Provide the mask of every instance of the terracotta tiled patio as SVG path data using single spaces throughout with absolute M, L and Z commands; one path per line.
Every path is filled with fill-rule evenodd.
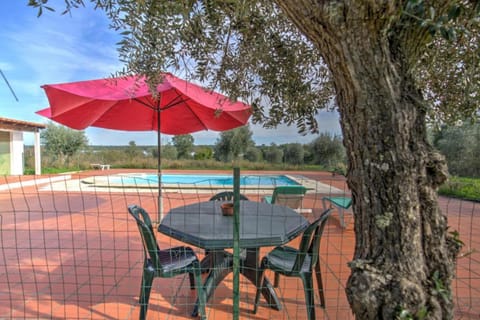
M 137 319 L 139 314 L 138 297 L 140 287 L 143 253 L 137 227 L 125 208 L 130 204 L 139 204 L 150 212 L 153 218 L 156 211 L 157 194 L 151 190 L 126 189 L 113 191 L 96 189 L 89 191 L 69 188 L 72 182 L 78 184 L 82 178 L 93 175 L 119 173 L 113 169 L 72 174 L 67 179 L 53 180 L 59 177 L 0 177 L 0 319 Z M 479 203 L 443 198 L 439 199 L 443 210 L 447 214 L 451 228 L 458 230 L 465 247 L 458 262 L 456 279 L 453 283 L 456 319 L 480 319 L 480 207 Z M 326 226 L 321 246 L 321 262 L 327 308 L 320 308 L 318 295 L 315 296 L 317 319 L 353 319 L 344 291 L 349 272 L 347 264 L 353 256 L 354 245 L 353 218 L 350 212 L 346 214 L 347 228 L 341 228 L 336 211 Z M 306 319 L 306 313 L 302 283 L 299 279 L 282 277 L 277 292 L 284 307 L 279 311 L 269 308 L 262 297 L 257 314 L 252 313 L 255 288 L 250 282 L 240 277 L 240 319 Z M 147 319 L 190 319 L 196 293 L 189 289 L 188 275 L 155 280 Z M 217 288 L 207 307 L 208 319 L 232 319 L 233 276 L 229 275 Z M 164 193 L 164 210 L 180 205 L 209 199 L 213 193 L 175 190 Z M 348 194 L 344 179 L 321 172 L 288 173 L 309 178 Z M 314 210 L 303 215 L 311 221 L 322 212 L 321 196 L 329 193 L 309 193 L 303 206 Z M 166 248 L 181 243 L 161 234 L 157 234 L 160 246 Z M 248 195 L 251 200 L 260 200 L 263 193 L 250 191 Z M 195 248 L 199 257 L 203 257 L 203 250 Z M 261 255 L 272 249 L 262 248 Z M 299 240 L 293 240 L 291 245 L 296 246 Z M 267 273 L 268 277 L 273 280 L 273 274 Z M 66 188 L 53 188 L 59 184 Z

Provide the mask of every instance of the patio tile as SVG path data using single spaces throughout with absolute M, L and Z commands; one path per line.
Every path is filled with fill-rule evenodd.
M 125 191 L 120 193 L 50 192 L 33 186 L 0 194 L 0 318 L 59 319 L 137 319 L 139 312 L 138 300 L 143 262 L 143 250 L 136 225 L 131 221 L 126 209 L 127 204 L 139 203 L 152 213 L 156 210 L 156 194 Z M 480 255 L 477 251 L 480 246 L 480 204 L 440 197 L 440 203 L 453 229 L 458 230 L 461 238 L 466 244 L 464 251 L 477 250 L 458 260 L 456 279 L 453 283 L 456 319 L 480 319 Z M 347 263 L 352 259 L 355 245 L 352 214 L 346 213 L 347 228 L 340 227 L 336 211 L 325 228 L 320 250 L 322 274 L 326 299 L 326 309 L 320 308 L 318 292 L 315 293 L 317 319 L 353 319 L 345 294 L 345 285 L 350 273 Z M 303 288 L 300 279 L 283 277 L 276 291 L 282 302 L 282 311 L 270 309 L 262 297 L 257 314 L 252 314 L 255 287 L 240 276 L 240 319 L 304 319 L 306 312 Z M 147 319 L 192 319 L 190 315 L 196 298 L 196 291 L 189 288 L 187 275 L 169 279 L 155 279 Z M 217 288 L 206 307 L 210 319 L 232 319 L 233 276 L 229 275 Z M 173 193 L 164 199 L 166 211 L 171 207 L 208 199 L 210 195 Z M 303 173 L 298 173 L 346 191 L 345 181 L 340 177 L 317 172 Z M 321 195 L 308 195 L 305 205 L 315 209 L 305 217 L 312 220 L 322 212 Z M 163 248 L 185 244 L 163 235 L 158 235 L 159 245 Z M 260 200 L 262 195 L 253 193 L 249 198 Z M 202 249 L 194 248 L 201 259 L 204 253 Z M 297 246 L 300 239 L 295 239 L 288 245 Z M 263 247 L 261 256 L 273 248 Z M 273 274 L 267 272 L 267 276 L 273 281 Z

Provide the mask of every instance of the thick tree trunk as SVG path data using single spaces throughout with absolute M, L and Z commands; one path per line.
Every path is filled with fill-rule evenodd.
M 454 272 L 454 263 L 458 248 L 447 234 L 447 220 L 438 207 L 436 189 L 446 179 L 446 166 L 442 157 L 433 152 L 427 141 L 424 104 L 421 93 L 416 89 L 407 60 L 399 43 L 395 43 L 387 31 L 390 26 L 386 25 L 396 12 L 386 1 L 383 8 L 374 7 L 373 2 L 351 1 L 341 6 L 325 5 L 325 1 L 299 1 L 292 5 L 287 1 L 278 1 L 284 11 L 319 49 L 332 72 L 341 119 L 344 141 L 349 159 L 348 184 L 352 191 L 355 222 L 356 246 L 346 291 L 349 302 L 357 319 L 394 319 L 402 313 L 416 318 L 425 313 L 427 319 L 450 319 L 454 316 L 450 285 Z
M 366 54 L 372 47 L 357 46 L 354 51 L 348 52 L 355 64 L 348 66 L 354 70 L 353 75 L 356 89 L 349 94 L 355 101 L 339 101 L 345 145 L 349 151 L 350 169 L 348 175 L 348 182 L 354 196 L 355 226 L 357 240 L 354 259 L 351 264 L 352 273 L 347 286 L 347 294 L 355 314 L 361 319 L 391 319 L 404 309 L 415 316 L 425 312 L 433 319 L 451 319 L 453 307 L 450 292 L 450 282 L 453 275 L 453 262 L 446 242 L 447 222 L 437 206 L 436 188 L 445 178 L 446 172 L 443 160 L 431 150 L 426 140 L 425 115 L 421 102 L 422 96 L 413 88 L 413 80 L 398 69 L 388 52 L 379 50 L 372 55 Z M 438 290 L 439 284 L 445 291 Z

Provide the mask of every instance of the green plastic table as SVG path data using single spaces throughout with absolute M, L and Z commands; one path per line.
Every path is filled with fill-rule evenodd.
M 179 207 L 172 209 L 164 218 L 158 228 L 159 232 L 186 243 L 208 250 L 212 256 L 213 265 L 205 281 L 205 290 L 208 301 L 217 285 L 233 270 L 233 256 L 223 249 L 233 248 L 233 216 L 222 216 L 220 205 L 224 202 L 218 201 L 207 201 Z M 255 285 L 260 261 L 259 252 L 260 248 L 266 246 L 276 246 L 283 245 L 299 235 L 308 227 L 309 223 L 305 218 L 290 208 L 266 203 L 249 201 L 240 201 L 240 210 L 239 247 L 245 249 L 246 254 L 241 259 L 240 272 Z M 277 310 L 281 310 L 281 304 L 269 280 L 265 277 L 262 293 L 271 307 Z M 197 316 L 197 305 L 191 315 Z

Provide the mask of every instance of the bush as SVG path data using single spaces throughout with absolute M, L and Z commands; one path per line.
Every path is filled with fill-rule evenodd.
M 248 147 L 243 158 L 251 162 L 258 162 L 262 160 L 262 152 L 259 148 L 255 147 Z
M 452 175 L 467 177 L 480 177 L 480 123 L 472 124 L 468 122 L 458 126 L 444 126 L 439 130 L 432 133 L 433 144 L 446 158 L 449 170 Z
M 346 174 L 347 169 L 345 164 L 343 163 L 337 163 L 333 168 L 332 170 L 331 170 L 333 174 L 336 174 L 345 176 Z

